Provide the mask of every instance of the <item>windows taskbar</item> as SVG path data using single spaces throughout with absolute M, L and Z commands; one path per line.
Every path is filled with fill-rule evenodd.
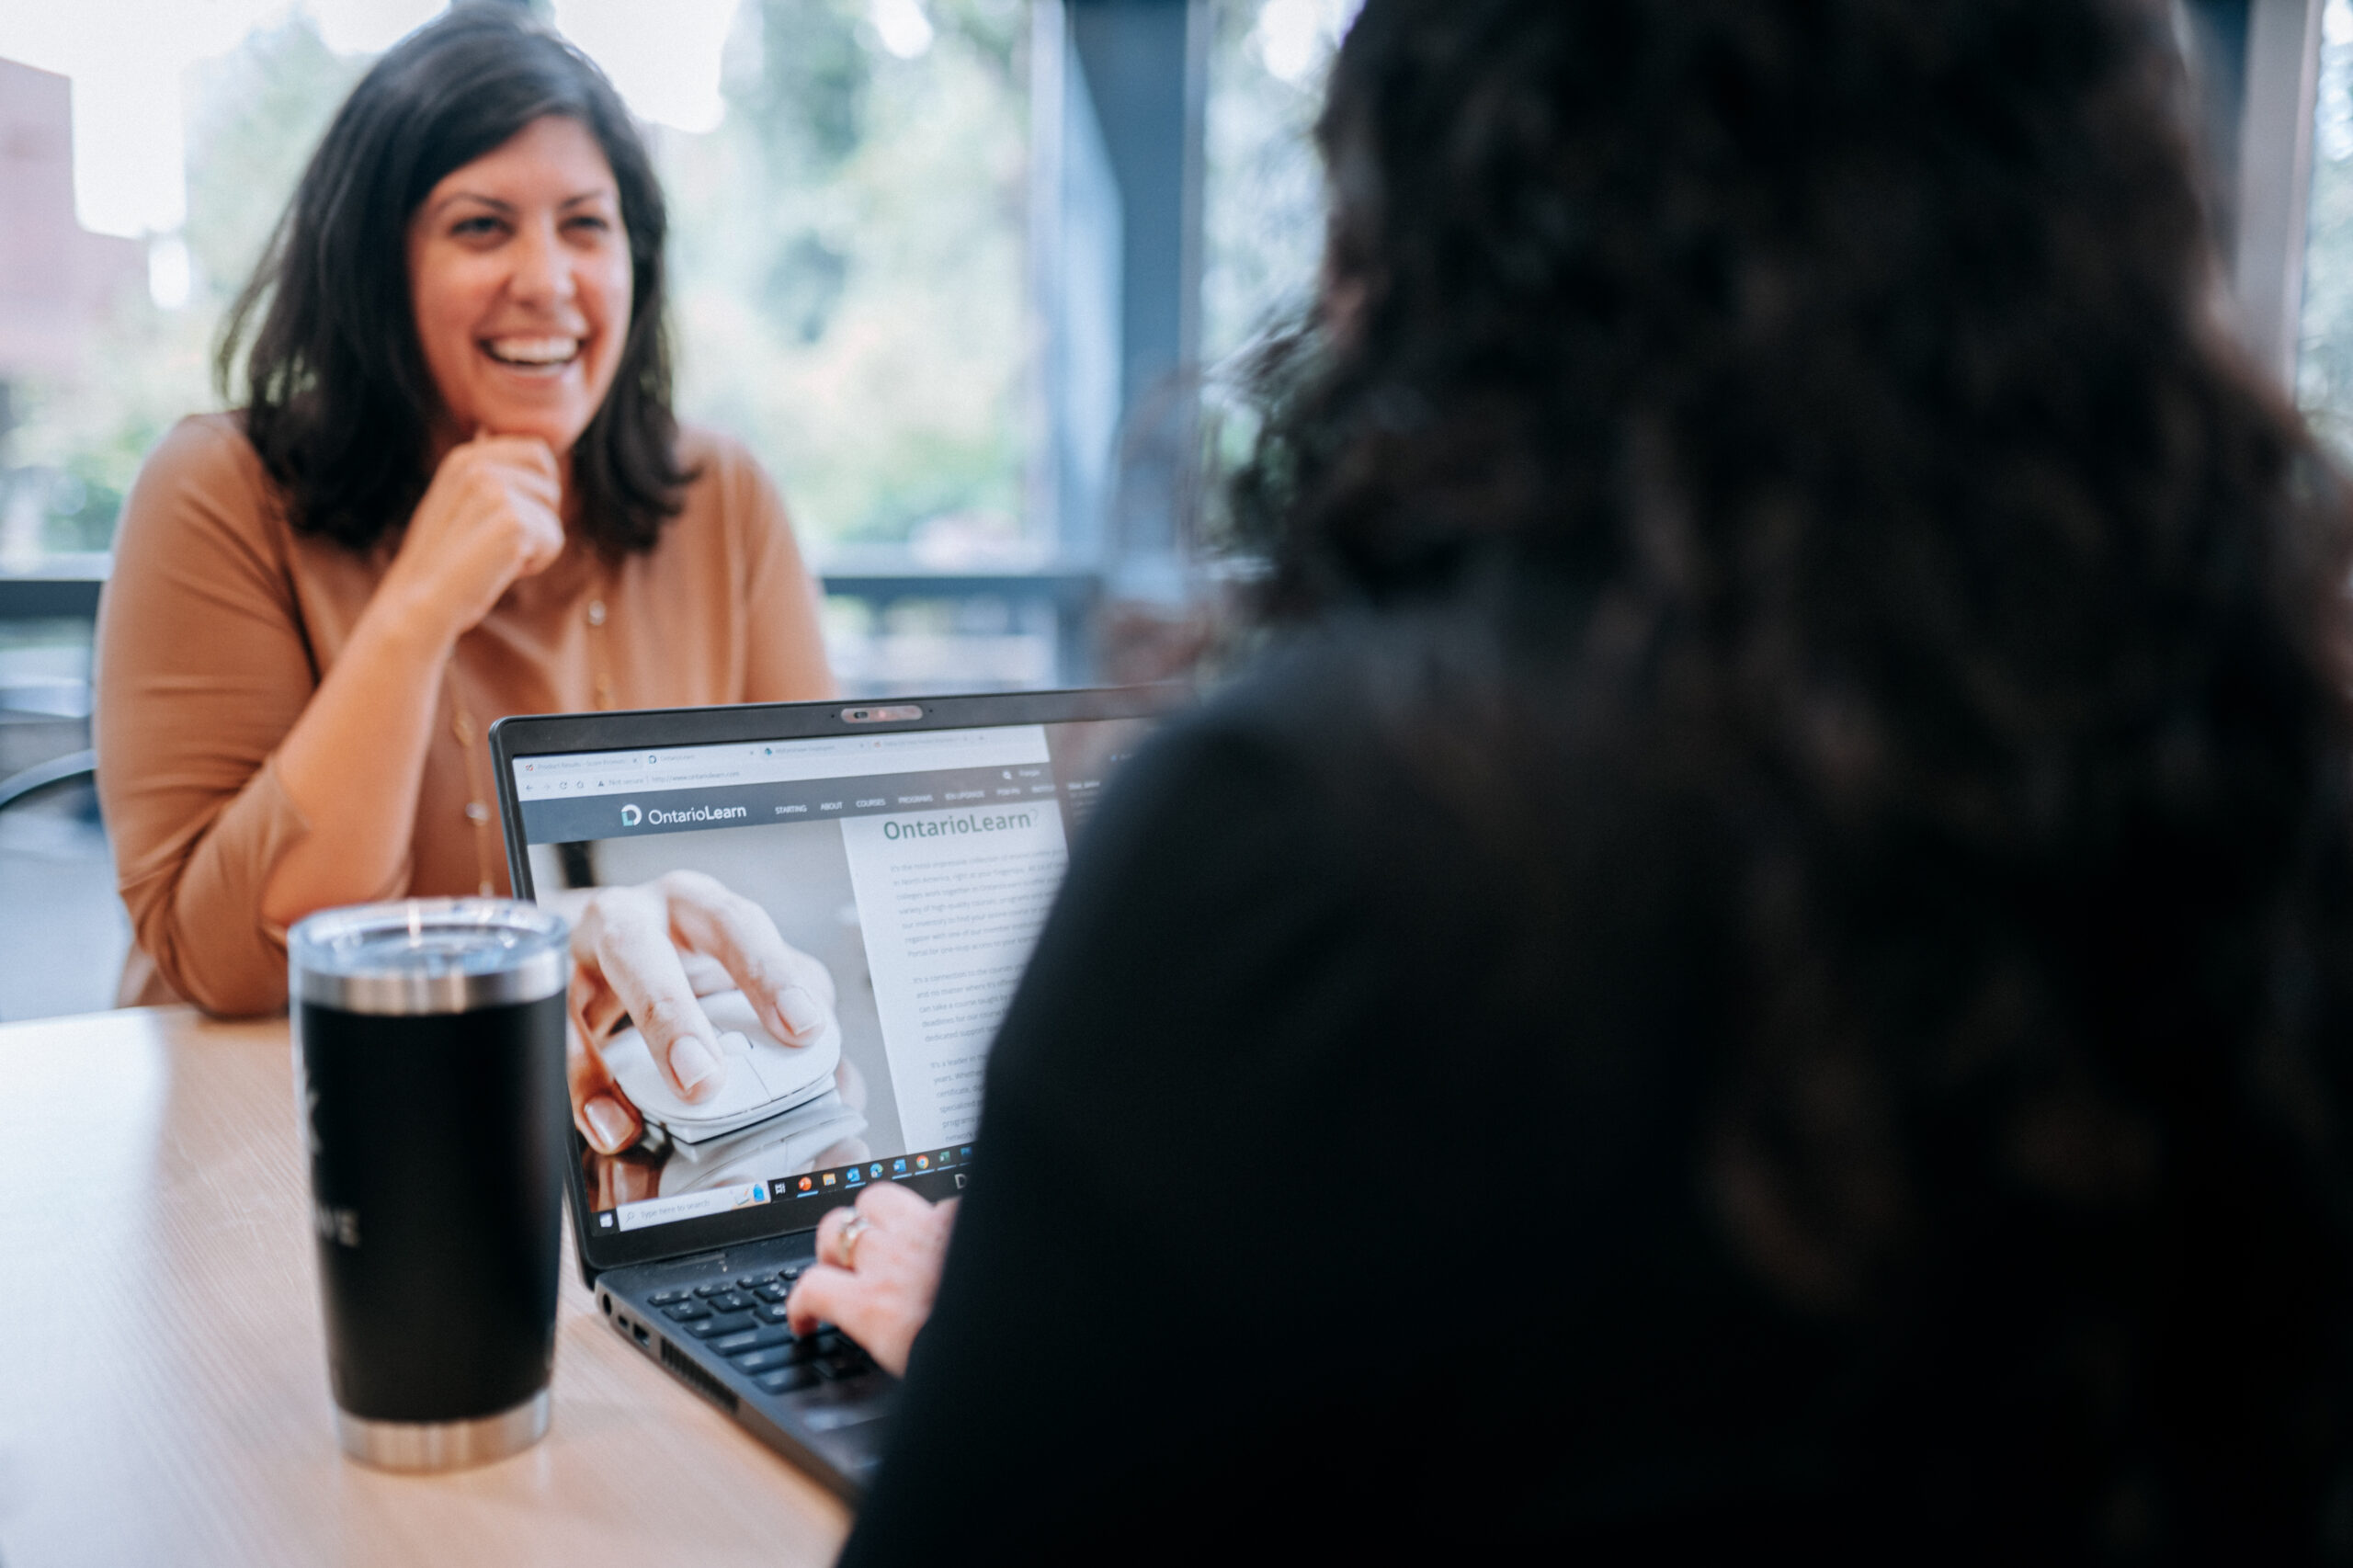
M 942 1184 L 954 1190 L 963 1187 L 961 1168 L 971 1160 L 972 1144 L 868 1161 L 773 1180 L 770 1185 L 773 1200 L 789 1201 L 849 1192 L 887 1181 L 905 1183 L 937 1172 L 956 1172 L 959 1179 L 947 1183 L 924 1182 L 926 1187 Z
M 772 1204 L 805 1205 L 809 1224 L 826 1209 L 852 1201 L 866 1187 L 890 1183 L 906 1186 L 935 1202 L 963 1190 L 972 1145 L 963 1144 L 836 1166 L 801 1174 L 631 1202 L 595 1212 L 599 1231 L 627 1231 Z

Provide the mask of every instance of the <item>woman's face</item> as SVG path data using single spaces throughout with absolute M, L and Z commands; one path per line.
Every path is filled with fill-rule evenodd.
M 451 172 L 433 188 L 410 220 L 406 244 L 413 308 L 419 341 L 443 404 L 436 433 L 445 446 L 482 432 L 541 437 L 559 456 L 567 453 L 602 403 L 615 374 L 631 321 L 632 267 L 615 178 L 597 140 L 582 123 L 565 117 L 538 119 L 497 149 Z

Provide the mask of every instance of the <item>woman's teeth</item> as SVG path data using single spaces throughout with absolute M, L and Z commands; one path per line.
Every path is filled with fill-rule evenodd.
M 486 340 L 483 347 L 491 357 L 505 363 L 525 367 L 541 368 L 565 364 L 577 358 L 582 340 L 571 337 L 552 337 L 536 338 L 507 337 Z

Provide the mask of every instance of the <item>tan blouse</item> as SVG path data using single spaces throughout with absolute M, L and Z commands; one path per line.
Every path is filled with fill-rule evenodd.
M 278 781 L 273 755 L 347 642 L 395 551 L 389 540 L 365 555 L 291 529 L 257 456 L 232 415 L 184 419 L 149 458 L 125 506 L 99 617 L 95 728 L 99 790 L 136 942 L 119 998 L 126 1006 L 185 998 L 220 1015 L 270 1012 L 287 1000 L 285 933 L 260 917 L 261 892 L 278 858 L 310 829 Z M 828 694 L 814 590 L 777 492 L 740 446 L 690 431 L 681 455 L 700 471 L 657 548 L 614 564 L 575 543 L 543 574 L 518 582 L 456 647 L 426 763 L 407 866 L 379 897 L 504 893 L 509 886 L 485 728 L 507 713 L 792 699 Z

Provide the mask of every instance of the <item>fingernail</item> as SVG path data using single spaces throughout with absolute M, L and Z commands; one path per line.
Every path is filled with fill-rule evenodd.
M 618 1153 L 626 1145 L 632 1132 L 631 1122 L 627 1113 L 610 1096 L 600 1095 L 588 1098 L 584 1107 L 584 1115 L 595 1135 L 600 1153 Z
M 701 1085 L 714 1078 L 720 1071 L 721 1064 L 710 1048 L 699 1037 L 688 1036 L 674 1043 L 669 1056 L 672 1067 L 684 1091 L 690 1095 Z
M 780 992 L 776 998 L 777 1010 L 789 1031 L 797 1036 L 813 1035 L 824 1028 L 826 1015 L 822 1004 L 805 989 L 795 985 Z

